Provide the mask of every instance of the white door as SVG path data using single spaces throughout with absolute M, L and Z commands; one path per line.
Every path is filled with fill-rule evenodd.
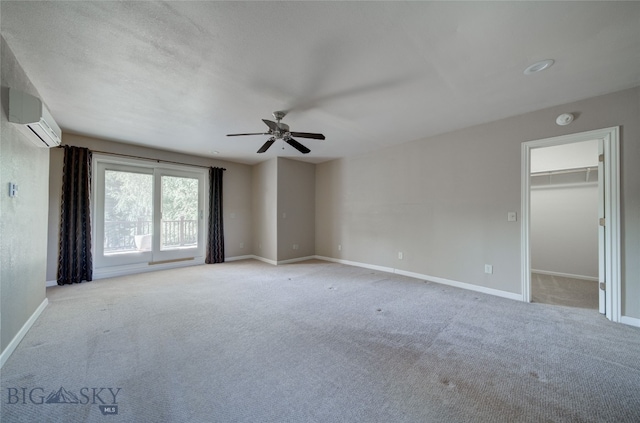
M 600 219 L 598 223 L 598 253 L 599 293 L 599 312 L 602 314 L 606 314 L 606 290 L 601 288 L 606 287 L 606 283 L 605 238 L 605 233 L 606 227 L 601 220 L 606 218 L 605 213 L 605 185 L 604 181 L 605 177 L 604 162 L 604 140 L 600 139 L 598 142 L 598 152 L 599 156 L 598 165 L 598 215 Z

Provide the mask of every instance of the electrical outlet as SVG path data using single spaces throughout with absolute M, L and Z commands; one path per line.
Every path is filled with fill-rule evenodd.
M 293 244 L 293 250 L 297 250 L 299 249 L 299 245 L 297 244 Z
M 508 221 L 513 222 L 517 221 L 517 213 L 515 212 L 508 212 Z
M 17 186 L 15 183 L 10 182 L 9 185 L 9 197 L 15 197 L 17 194 L 18 187 Z
M 342 249 L 342 247 L 340 243 L 338 246 L 338 251 L 341 251 Z
M 403 252 L 398 252 L 398 259 L 402 260 L 403 258 Z
M 239 248 L 243 249 L 241 248 L 244 248 L 244 243 L 242 242 L 240 242 L 239 247 Z
M 485 273 L 488 274 L 493 274 L 493 266 L 489 264 L 485 264 Z

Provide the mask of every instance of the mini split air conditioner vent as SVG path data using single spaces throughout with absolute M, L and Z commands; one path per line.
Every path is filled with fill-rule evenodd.
M 60 145 L 61 141 L 61 130 L 42 101 L 35 97 L 26 93 L 9 88 L 9 121 L 18 124 L 23 133 L 36 145 L 40 147 L 50 148 Z

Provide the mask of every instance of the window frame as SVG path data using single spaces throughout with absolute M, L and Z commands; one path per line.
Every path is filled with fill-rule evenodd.
M 206 235 L 208 231 L 208 223 L 206 217 L 208 213 L 208 168 L 159 162 L 152 160 L 129 158 L 100 154 L 94 154 L 92 160 L 93 175 L 92 180 L 92 245 L 94 278 L 107 277 L 163 268 L 177 267 L 204 263 Z M 152 193 L 153 203 L 152 218 L 153 234 L 151 251 L 132 251 L 120 254 L 104 254 L 104 226 L 105 170 L 112 170 L 153 175 Z M 161 213 L 161 180 L 162 176 L 172 176 L 194 178 L 198 180 L 198 241 L 196 246 L 176 249 L 161 250 L 160 245 Z

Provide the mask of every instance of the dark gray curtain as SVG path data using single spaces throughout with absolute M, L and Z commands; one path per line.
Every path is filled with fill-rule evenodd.
M 223 204 L 222 200 L 223 188 L 223 173 L 225 169 L 211 167 L 209 171 L 210 182 L 209 185 L 209 226 L 206 257 L 205 262 L 209 264 L 216 263 L 221 263 L 225 261 L 224 244 L 223 219 Z
M 91 151 L 85 148 L 64 146 L 64 157 L 61 208 L 61 221 L 57 281 L 58 285 L 77 283 L 92 280 L 91 228 L 90 215 L 91 158 Z

